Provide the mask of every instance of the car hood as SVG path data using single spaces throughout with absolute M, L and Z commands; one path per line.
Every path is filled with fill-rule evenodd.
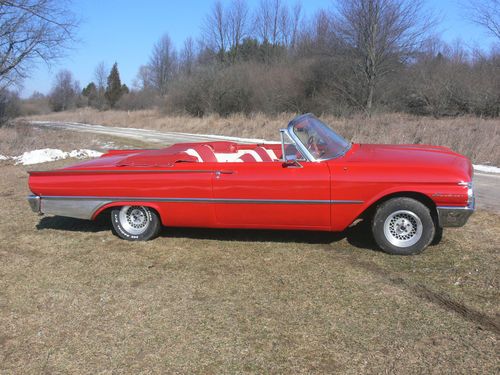
M 472 164 L 466 157 L 453 151 L 447 147 L 428 145 L 409 145 L 359 144 L 353 146 L 353 150 L 346 157 L 347 162 L 354 165 L 361 164 L 368 165 L 386 170 L 394 170 L 403 175 L 413 175 L 417 178 L 421 177 L 423 173 L 432 173 L 435 177 L 439 176 L 445 181 L 452 180 L 471 181 L 473 172 Z

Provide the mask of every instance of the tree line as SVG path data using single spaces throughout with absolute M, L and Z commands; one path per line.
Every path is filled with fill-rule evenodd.
M 445 116 L 466 114 L 500 116 L 500 52 L 498 48 L 487 52 L 464 47 L 463 43 L 444 44 L 435 31 L 440 21 L 427 9 L 423 0 L 335 0 L 332 9 L 319 9 L 313 16 L 305 17 L 300 3 L 291 4 L 282 0 L 261 0 L 253 10 L 244 0 L 232 0 L 227 2 L 215 1 L 200 28 L 200 37 L 187 39 L 178 50 L 166 32 L 153 47 L 148 61 L 140 67 L 131 89 L 121 84 L 117 64 L 109 71 L 102 62 L 96 68 L 93 80 L 82 91 L 69 71 L 59 72 L 49 97 L 52 110 L 63 110 L 78 106 L 90 106 L 101 110 L 116 108 L 131 110 L 158 107 L 169 113 L 186 113 L 196 116 L 217 113 L 224 116 L 237 112 L 250 113 L 254 112 L 275 113 L 284 111 L 347 114 L 360 111 L 369 115 L 376 111 L 402 111 L 422 115 Z M 464 6 L 464 15 L 481 26 L 500 42 L 500 0 L 475 0 Z

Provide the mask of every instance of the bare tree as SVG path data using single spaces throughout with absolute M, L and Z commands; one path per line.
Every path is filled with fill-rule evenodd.
M 135 78 L 133 84 L 133 88 L 139 90 L 147 90 L 151 88 L 150 85 L 152 80 L 151 76 L 151 72 L 149 66 L 145 65 L 141 65 Z
M 353 66 L 359 73 L 355 74 L 362 80 L 365 91 L 364 108 L 367 113 L 371 113 L 377 82 L 384 76 L 390 73 L 398 65 L 414 54 L 428 34 L 434 23 L 433 18 L 425 12 L 422 0 L 339 0 L 333 19 L 335 29 L 338 35 L 352 54 L 353 60 Z
M 97 96 L 94 102 L 94 106 L 99 109 L 103 109 L 107 106 L 105 95 L 107 80 L 110 70 L 106 65 L 105 62 L 101 61 L 97 65 L 94 70 L 94 76 L 96 87 L 97 92 Z
M 204 22 L 202 29 L 203 39 L 206 46 L 215 51 L 218 56 L 220 61 L 223 62 L 225 58 L 225 53 L 227 48 L 228 32 L 228 23 L 226 13 L 220 0 L 217 0 L 214 4 L 211 11 L 207 16 Z
M 312 30 L 313 47 L 315 54 L 322 56 L 328 56 L 335 55 L 336 51 L 332 51 L 332 40 L 335 36 L 332 27 L 333 23 L 327 11 L 323 10 L 319 10 L 316 14 L 313 21 Z
M 107 78 L 109 74 L 110 69 L 106 66 L 105 62 L 101 61 L 97 65 L 94 70 L 94 77 L 96 85 L 98 90 L 105 90 L 105 89 L 107 82 Z
M 72 73 L 67 70 L 60 70 L 57 74 L 51 91 L 49 95 L 49 101 L 51 106 L 54 111 L 63 111 L 75 107 L 81 90 L 78 82 L 74 80 Z
M 494 36 L 500 40 L 500 0 L 469 0 L 469 1 L 466 7 L 470 19 L 477 24 L 485 28 Z
M 264 42 L 268 42 L 274 45 L 278 44 L 280 41 L 282 26 L 279 22 L 288 17 L 287 15 L 283 16 L 284 8 L 282 4 L 282 0 L 261 0 L 258 8 L 256 12 L 255 23 L 256 31 L 259 38 Z
M 31 68 L 38 62 L 43 61 L 48 63 L 64 55 L 74 38 L 78 23 L 68 7 L 68 2 L 64 0 L 0 0 L 0 87 L 5 87 L 9 85 L 19 83 L 28 76 Z
M 290 9 L 285 5 L 280 6 L 276 2 L 274 6 L 278 5 L 278 32 L 277 34 L 279 39 L 276 42 L 280 43 L 285 47 L 293 49 L 295 47 L 299 25 L 301 21 L 301 17 L 302 7 L 300 2 L 298 2 Z
M 239 48 L 243 40 L 247 36 L 248 26 L 248 15 L 249 11 L 245 0 L 233 0 L 227 13 L 228 19 L 228 24 L 227 31 L 229 47 L 231 54 L 231 58 L 233 63 L 238 57 Z
M 285 45 L 293 50 L 296 46 L 298 37 L 299 27 L 302 17 L 302 6 L 300 2 L 297 2 L 292 9 L 291 12 L 285 12 L 290 15 L 287 18 L 287 23 L 283 19 L 282 24 L 283 33 L 284 35 Z M 282 19 L 286 18 L 282 16 Z
M 150 72 L 151 86 L 162 95 L 165 95 L 177 69 L 177 54 L 172 44 L 170 37 L 166 34 L 154 45 L 148 66 Z
M 192 75 L 193 70 L 196 60 L 196 52 L 194 43 L 193 39 L 190 37 L 184 41 L 184 45 L 181 51 L 180 56 L 180 69 L 182 73 L 188 76 Z

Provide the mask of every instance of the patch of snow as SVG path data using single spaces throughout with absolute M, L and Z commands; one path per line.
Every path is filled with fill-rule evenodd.
M 98 157 L 102 155 L 102 153 L 94 150 L 81 149 L 79 150 L 73 150 L 69 152 L 65 152 L 59 149 L 55 149 L 45 148 L 47 149 L 42 149 L 30 151 L 26 152 L 19 156 L 11 158 L 15 161 L 15 164 L 30 165 L 41 163 L 54 161 L 64 159 L 69 157 L 81 159 L 86 158 Z
M 8 157 L 0 154 L 0 161 L 5 160 L 11 159 Z
M 491 173 L 499 173 L 500 175 L 500 168 L 498 167 L 486 165 L 473 165 L 474 169 L 475 170 L 480 172 Z
M 59 160 L 63 159 L 67 157 L 67 153 L 63 151 L 58 149 L 53 149 L 47 148 L 43 149 L 28 151 L 17 157 L 13 157 L 15 164 L 29 165 Z
M 81 159 L 86 158 L 92 158 L 99 157 L 103 154 L 102 153 L 94 150 L 84 149 L 81 149 L 77 150 L 73 150 L 68 153 L 69 157 Z

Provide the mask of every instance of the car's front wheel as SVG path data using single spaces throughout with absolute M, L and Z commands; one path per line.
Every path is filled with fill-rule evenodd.
M 158 234 L 161 228 L 161 223 L 157 213 L 151 208 L 143 206 L 124 206 L 122 207 L 116 208 L 111 211 L 111 219 L 114 231 L 120 238 L 132 241 L 146 241 L 155 238 Z
M 414 199 L 402 197 L 391 199 L 381 204 L 378 208 L 373 218 L 372 225 L 372 231 L 376 242 L 382 250 L 390 254 L 405 255 L 417 254 L 423 251 L 433 240 L 435 233 L 435 225 L 430 212 L 429 208 L 422 203 Z

